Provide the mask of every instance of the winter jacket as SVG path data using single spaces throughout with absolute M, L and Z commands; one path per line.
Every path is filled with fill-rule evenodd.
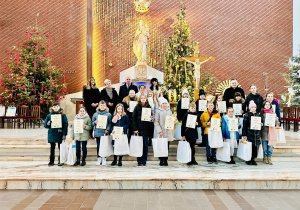
M 115 109 L 115 108 L 118 102 L 118 95 L 115 89 L 116 88 L 112 88 L 112 92 L 113 96 L 112 98 L 109 97 L 107 93 L 106 88 L 104 88 L 100 93 L 100 98 L 106 102 L 108 109 L 109 107 L 109 111 L 113 116 Z M 108 104 L 109 102 L 114 104 L 112 105 L 114 106 L 109 106 Z
M 207 125 L 207 123 L 210 119 L 210 117 L 212 113 L 207 112 L 209 111 L 204 111 L 200 118 L 201 123 L 203 128 L 205 128 L 204 130 L 204 134 L 208 134 L 208 132 L 207 128 L 211 127 L 209 126 L 211 125 Z M 220 127 L 222 122 L 221 117 L 219 114 L 219 113 L 216 113 L 212 115 L 212 118 L 219 118 L 220 120 Z
M 60 109 L 58 112 L 50 111 L 50 114 L 48 114 L 45 120 L 44 127 L 49 129 L 48 132 L 48 143 L 62 143 L 62 137 L 67 135 L 68 131 L 68 122 L 67 118 L 65 114 L 63 114 L 63 109 Z M 51 128 L 51 124 L 50 126 L 47 125 L 48 121 L 51 121 L 51 116 L 54 115 L 58 115 L 56 114 L 61 114 L 62 122 L 62 128 Z
M 98 108 L 97 112 L 95 113 L 94 114 L 92 118 L 92 126 L 95 127 L 94 130 L 94 137 L 100 137 L 104 135 L 105 134 L 105 130 L 109 131 L 111 130 L 112 116 L 108 111 L 109 110 L 101 111 L 100 111 L 98 107 L 97 110 Z M 95 121 L 98 120 L 98 115 L 103 115 L 108 116 L 107 121 L 107 125 L 106 129 L 104 129 L 96 128 L 96 126 Z
M 249 106 L 250 101 L 253 100 L 256 105 L 257 109 L 256 107 L 256 111 L 258 114 L 261 110 L 264 100 L 262 96 L 258 93 L 255 94 L 255 95 L 251 93 L 247 96 L 247 97 L 245 101 L 245 105 L 248 110 L 250 109 L 248 108 Z
M 122 116 L 120 120 L 119 120 L 115 123 L 112 122 L 111 131 L 113 131 L 114 126 L 124 127 L 123 128 L 124 135 L 125 134 L 127 134 L 127 131 L 129 127 L 130 123 L 129 117 L 127 115 L 123 115 L 125 116 Z
M 186 139 L 198 139 L 198 132 L 197 127 L 199 127 L 201 126 L 200 117 L 197 113 L 198 112 L 192 112 L 188 111 L 184 116 L 182 120 L 181 132 L 181 136 L 185 136 Z M 197 117 L 197 119 L 198 125 L 193 128 L 186 127 L 186 124 L 188 115 L 196 115 Z
M 199 98 L 196 102 L 196 110 L 199 116 L 201 117 L 201 115 L 202 115 L 204 111 L 199 111 L 199 100 L 200 100 Z M 205 98 L 204 100 L 206 100 Z
M 234 88 L 230 87 L 226 89 L 223 96 L 223 100 L 226 101 L 226 106 L 229 107 L 229 101 L 230 99 L 234 99 L 234 96 L 236 92 L 240 92 L 242 97 L 242 98 L 246 99 L 245 98 L 244 90 L 242 88 L 238 87 Z
M 269 131 L 268 130 L 269 126 L 264 126 L 265 124 L 266 113 L 264 113 L 262 119 L 263 127 L 262 125 L 261 132 L 261 140 L 264 141 L 268 141 L 269 139 L 269 134 L 268 136 Z M 277 119 L 275 123 L 275 126 L 278 121 Z M 272 114 L 274 114 L 273 111 Z
M 78 114 L 75 116 L 75 119 L 81 119 L 83 120 L 83 124 L 86 126 L 83 130 L 83 133 L 74 133 L 74 122 L 71 130 L 71 138 L 74 138 L 74 140 L 79 141 L 88 141 L 89 139 L 89 132 L 92 128 L 91 124 L 91 120 L 88 114 L 87 114 L 82 117 Z
M 140 136 L 148 136 L 152 135 L 151 132 L 153 133 L 153 130 L 149 129 L 149 128 L 153 127 L 153 122 L 143 121 L 141 120 L 142 112 L 142 108 L 150 108 L 152 107 L 148 104 L 147 104 L 143 107 L 139 102 L 135 108 L 132 115 L 132 121 L 133 131 L 138 131 Z M 151 109 L 151 114 L 153 117 L 153 109 Z
M 227 139 L 231 139 L 231 132 L 229 130 L 229 119 L 228 115 L 225 115 L 222 119 L 221 130 L 222 128 L 222 134 L 223 138 Z M 240 136 L 239 138 L 239 133 L 237 130 L 235 133 L 236 140 L 239 140 Z M 240 130 L 241 126 L 241 125 L 239 125 L 238 127 Z M 239 123 L 240 123 L 239 119 L 238 122 Z M 234 116 L 233 118 L 235 118 Z
M 159 108 L 156 113 L 155 116 L 154 124 L 157 134 L 158 137 L 159 135 L 160 134 L 158 133 L 163 132 L 163 137 L 168 139 L 168 141 L 173 141 L 173 130 L 169 129 L 165 129 L 165 126 L 166 116 L 173 116 L 172 112 L 169 108 L 165 110 L 166 109 L 160 108 Z
M 127 96 L 123 99 L 122 103 L 124 107 L 124 109 L 130 120 L 130 123 L 132 123 L 132 112 L 129 112 L 128 110 L 130 103 L 130 101 L 138 101 L 138 97 L 136 96 L 133 98 L 129 98 L 131 97 Z
M 275 105 L 277 107 L 275 109 L 276 115 L 278 118 L 279 122 L 281 122 L 280 109 L 279 105 L 274 99 L 272 102 L 272 105 Z
M 233 109 L 233 104 L 242 104 L 242 109 L 244 112 L 245 115 L 246 111 L 245 99 L 242 98 L 238 101 L 237 101 L 234 99 L 230 99 L 229 102 L 229 106 L 227 107 L 232 107 Z M 244 115 L 242 114 L 238 115 L 235 116 L 239 117 L 241 117 Z
M 182 121 L 183 117 L 188 111 L 188 109 L 181 109 L 181 98 L 178 102 L 177 109 L 177 117 L 178 121 Z
M 247 140 L 251 142 L 253 142 L 251 143 L 257 146 L 260 145 L 261 141 L 261 131 L 259 130 L 252 130 L 250 129 L 251 121 L 251 116 L 255 116 L 260 117 L 260 115 L 256 113 L 248 112 L 248 113 L 244 115 L 243 125 L 242 136 L 247 136 Z
M 128 96 L 130 90 L 134 90 L 136 94 L 138 91 L 138 89 L 136 85 L 131 84 L 127 90 L 127 84 L 125 83 L 124 85 L 120 86 L 119 95 L 119 103 L 121 103 L 126 96 Z
M 84 88 L 83 91 L 83 97 L 85 105 L 86 108 L 89 115 L 91 116 L 96 112 L 96 108 L 98 107 L 92 107 L 91 104 L 94 103 L 99 103 L 100 101 L 100 92 L 98 88 L 96 87 L 94 88 Z

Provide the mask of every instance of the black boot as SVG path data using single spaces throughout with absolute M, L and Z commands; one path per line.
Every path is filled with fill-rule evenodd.
M 252 165 L 257 165 L 257 164 L 254 159 L 253 157 L 251 160 Z
M 229 164 L 236 164 L 236 163 L 233 158 L 233 156 L 231 156 L 231 162 L 230 160 Z
M 164 166 L 168 166 L 168 162 L 167 159 L 168 161 L 167 157 L 164 161 Z
M 212 157 L 212 159 L 213 163 L 218 164 L 216 157 Z
M 164 164 L 164 162 L 163 158 L 160 158 L 160 164 L 158 165 L 163 166 Z
M 65 163 L 61 163 L 60 160 L 60 156 L 58 156 L 58 166 L 63 166 L 64 164 Z
M 77 157 L 77 159 L 75 163 L 74 162 L 74 166 L 80 165 L 80 157 Z
M 210 165 L 211 164 L 213 163 L 212 158 L 211 156 L 207 156 L 207 161 Z
M 81 166 L 85 166 L 86 164 L 85 158 L 82 158 L 82 161 Z
M 194 157 L 191 162 L 193 165 L 198 165 L 198 164 L 195 159 Z
M 53 166 L 54 165 L 54 161 L 49 160 L 51 161 L 48 163 L 48 166 Z
M 115 166 L 117 163 L 117 157 L 118 156 L 114 155 L 114 159 L 112 163 L 110 164 L 113 166 Z
M 122 156 L 119 156 L 118 166 L 122 166 Z

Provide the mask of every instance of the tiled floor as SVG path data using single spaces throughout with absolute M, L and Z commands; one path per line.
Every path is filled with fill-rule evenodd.
M 233 210 L 242 209 L 248 210 L 255 209 L 276 209 L 281 210 L 296 209 L 300 209 L 299 192 L 298 190 L 232 190 L 142 190 L 52 190 L 7 190 L 9 191 L 2 190 L 0 193 L 0 210 L 16 209 L 27 209 L 25 210 L 44 209 L 69 209 L 74 210 L 78 209 L 123 210 L 132 209 L 141 210 L 170 209 L 174 210 L 203 209 L 207 210 L 212 209 L 218 209 L 222 210 L 227 209 Z

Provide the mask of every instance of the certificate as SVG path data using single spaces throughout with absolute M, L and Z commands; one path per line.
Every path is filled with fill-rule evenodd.
M 142 108 L 141 122 L 142 121 L 151 121 L 150 117 L 151 115 L 151 108 Z
M 188 98 L 182 98 L 181 101 L 181 109 L 189 109 L 189 107 L 190 99 Z
M 272 112 L 275 113 L 276 113 L 276 105 L 272 105 Z
M 116 132 L 113 134 L 113 140 L 122 140 L 123 131 L 123 127 L 119 126 L 114 126 L 114 129 L 112 129 Z
M 130 101 L 129 106 L 130 112 L 133 112 L 135 107 L 136 106 L 138 102 L 136 101 Z
M 228 118 L 229 125 L 228 123 L 229 126 L 228 127 L 229 131 L 238 131 L 238 119 L 236 118 Z
M 276 115 L 277 114 L 274 114 L 266 113 L 266 116 L 264 125 L 266 126 L 275 127 Z
M 8 107 L 7 110 L 6 116 L 16 116 L 16 107 Z
M 98 119 L 96 120 L 98 120 L 96 128 L 101 129 L 106 129 L 107 125 L 107 122 L 108 116 L 104 115 L 98 115 Z
M 218 118 L 211 118 L 211 126 L 210 124 L 211 131 L 220 131 L 220 119 Z
M 83 120 L 81 119 L 75 119 L 74 122 L 74 133 L 83 133 Z
M 148 100 L 149 105 L 154 108 L 154 104 L 153 99 L 152 97 L 149 97 Z
M 226 105 L 226 101 L 218 101 L 218 109 L 219 113 L 226 113 L 226 107 L 227 109 Z
M 206 111 L 207 109 L 207 100 L 199 100 L 198 105 L 198 111 Z
M 251 116 L 251 120 L 250 129 L 253 130 L 261 130 L 261 117 L 259 117 Z
M 175 117 L 171 116 L 166 116 L 165 125 L 165 129 L 175 130 L 174 129 L 174 125 Z
M 0 116 L 4 116 L 5 114 L 5 106 L 0 106 Z
M 235 115 L 242 115 L 241 111 L 242 109 L 242 104 L 233 104 L 234 114 Z
M 51 128 L 62 128 L 62 118 L 61 114 L 52 114 L 51 117 Z
M 195 128 L 196 125 L 195 124 L 197 120 L 197 115 L 194 115 L 188 114 L 186 123 L 186 127 L 193 128 Z

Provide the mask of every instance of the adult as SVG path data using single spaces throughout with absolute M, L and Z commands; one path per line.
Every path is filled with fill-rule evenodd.
M 115 89 L 111 85 L 111 80 L 107 79 L 104 82 L 104 83 L 106 87 L 102 89 L 100 93 L 101 99 L 102 101 L 103 99 L 106 103 L 108 108 L 109 108 L 109 112 L 113 115 L 115 110 L 115 108 L 118 102 L 118 95 Z
M 91 77 L 88 82 L 87 86 L 84 86 L 83 89 L 83 97 L 86 109 L 87 109 L 87 112 L 91 119 L 96 110 L 96 109 L 100 101 L 100 92 L 96 84 L 94 77 Z
M 256 105 L 256 112 L 259 113 L 261 111 L 262 105 L 264 101 L 263 97 L 258 93 L 257 94 L 257 89 L 256 85 L 253 85 L 253 83 L 250 87 L 250 94 L 246 97 L 245 104 L 246 107 L 249 107 L 249 104 L 252 99 Z M 249 110 L 250 112 L 250 107 Z
M 152 78 L 150 82 L 150 89 L 153 93 L 153 99 L 154 97 L 157 102 L 158 100 L 158 98 L 162 96 L 162 93 L 160 87 L 159 89 L 158 79 L 156 78 Z
M 226 101 L 226 106 L 229 107 L 229 101 L 230 99 L 234 99 L 234 96 L 236 92 L 240 92 L 243 99 L 244 98 L 245 100 L 245 96 L 244 91 L 242 88 L 238 87 L 238 83 L 237 79 L 231 79 L 230 82 L 230 86 L 232 87 L 227 88 L 225 91 L 223 96 L 223 100 Z
M 142 95 L 147 95 L 146 86 L 147 85 L 141 84 L 139 86 L 139 91 L 136 95 L 138 98 Z
M 130 76 L 127 76 L 126 79 L 125 84 L 121 86 L 120 85 L 119 96 L 119 103 L 122 103 L 123 99 L 127 96 L 128 96 L 130 90 L 134 90 L 136 94 L 138 91 L 138 90 L 137 86 L 132 84 L 132 81 Z
M 278 102 L 274 99 L 274 95 L 273 92 L 271 92 L 267 94 L 266 97 L 266 101 L 269 101 L 271 103 L 273 112 L 275 112 L 278 118 L 279 122 L 281 122 L 280 109 Z M 273 105 L 275 106 L 275 110 L 273 109 Z

